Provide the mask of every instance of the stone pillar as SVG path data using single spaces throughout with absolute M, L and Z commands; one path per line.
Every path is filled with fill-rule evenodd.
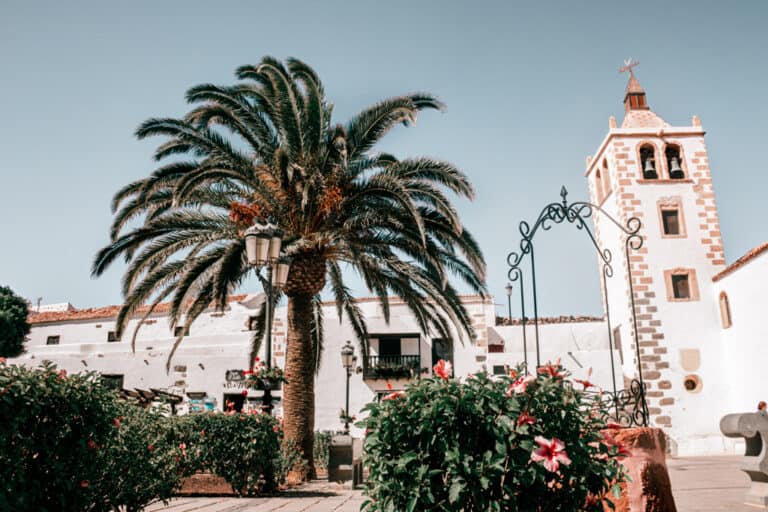
M 616 506 L 616 512 L 677 512 L 672 493 L 670 481 L 666 464 L 666 441 L 663 431 L 657 428 L 639 427 L 606 431 L 619 442 L 623 443 L 632 455 L 620 461 L 627 470 L 632 481 L 622 484 L 622 496 L 617 500 L 613 499 Z

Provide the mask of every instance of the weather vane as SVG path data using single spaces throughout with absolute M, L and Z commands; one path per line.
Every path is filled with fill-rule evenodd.
M 621 73 L 628 71 L 632 76 L 633 73 L 632 68 L 636 66 L 641 62 L 637 61 L 633 61 L 631 57 L 624 61 L 624 66 L 622 66 L 619 70 L 620 74 Z

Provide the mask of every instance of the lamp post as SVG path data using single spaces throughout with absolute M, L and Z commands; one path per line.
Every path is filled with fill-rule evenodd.
M 511 303 L 511 298 L 513 290 L 513 285 L 510 283 L 508 283 L 505 288 L 507 297 L 508 305 L 508 320 L 510 327 L 511 325 L 512 321 L 511 314 L 512 316 Z
M 345 423 L 344 430 L 345 434 L 349 434 L 349 420 L 350 416 L 349 411 L 349 386 L 351 374 L 357 358 L 356 359 L 354 348 L 349 340 L 348 340 L 341 350 L 342 364 L 346 371 L 346 396 L 345 419 Z
M 282 242 L 282 233 L 275 224 L 264 221 L 257 221 L 254 225 L 247 229 L 244 236 L 248 263 L 257 268 L 257 273 L 262 267 L 267 269 L 267 277 L 265 289 L 266 327 L 266 364 L 268 370 L 272 368 L 272 328 L 274 293 L 285 286 L 290 268 L 290 262 L 286 259 L 280 257 Z M 268 379 L 264 379 L 263 384 L 264 390 L 262 405 L 264 412 L 271 414 L 273 409 L 271 392 L 272 384 Z

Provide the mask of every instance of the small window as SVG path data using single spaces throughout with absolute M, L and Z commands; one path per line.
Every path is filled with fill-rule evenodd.
M 48 336 L 46 340 L 46 345 L 58 345 L 60 342 L 60 338 L 59 334 L 54 336 Z
M 670 235 L 675 236 L 681 234 L 680 226 L 679 211 L 678 209 L 664 209 L 661 211 L 662 217 L 662 223 L 665 236 L 666 235 Z
M 604 196 L 603 187 L 603 183 L 601 171 L 598 169 L 596 172 L 594 181 L 596 193 L 597 203 L 598 204 L 602 203 Z
M 728 297 L 725 292 L 721 292 L 719 298 L 719 306 L 721 319 L 721 323 L 724 330 L 731 327 L 732 323 L 730 307 Z
M 613 329 L 613 344 L 614 350 L 618 350 L 619 353 L 620 363 L 622 366 L 624 363 L 624 359 L 622 343 L 620 326 Z
M 665 152 L 667 167 L 670 179 L 684 179 L 685 175 L 681 165 L 680 149 L 678 145 L 671 144 L 666 147 Z
M 673 295 L 675 299 L 688 299 L 691 297 L 690 290 L 689 278 L 688 274 L 677 274 L 671 276 L 672 283 Z
M 174 337 L 178 337 L 182 335 L 182 331 L 184 336 L 189 336 L 189 329 L 184 326 L 176 326 L 174 330 Z
M 507 368 L 509 368 L 505 365 L 493 365 L 492 369 L 493 375 L 503 375 L 507 374 Z
M 117 336 L 115 331 L 108 331 L 107 340 L 109 342 L 119 342 L 120 340 Z
M 610 175 L 609 173 L 607 159 L 604 159 L 602 166 L 602 188 L 604 196 L 608 196 L 612 191 L 610 180 Z
M 123 389 L 124 383 L 124 375 L 120 374 L 102 374 L 101 377 L 102 382 L 107 388 L 119 391 Z
M 640 147 L 640 156 L 641 168 L 643 179 L 658 179 L 658 174 L 656 168 L 655 150 L 653 146 L 649 144 L 646 144 Z

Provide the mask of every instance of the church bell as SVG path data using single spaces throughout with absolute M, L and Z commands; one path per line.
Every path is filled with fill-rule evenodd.
M 656 179 L 658 176 L 655 169 L 653 159 L 649 158 L 645 160 L 643 172 L 644 179 Z
M 679 161 L 677 157 L 670 157 L 670 167 L 669 171 L 670 175 L 670 178 L 675 179 L 683 179 L 684 175 L 683 171 L 680 166 Z

